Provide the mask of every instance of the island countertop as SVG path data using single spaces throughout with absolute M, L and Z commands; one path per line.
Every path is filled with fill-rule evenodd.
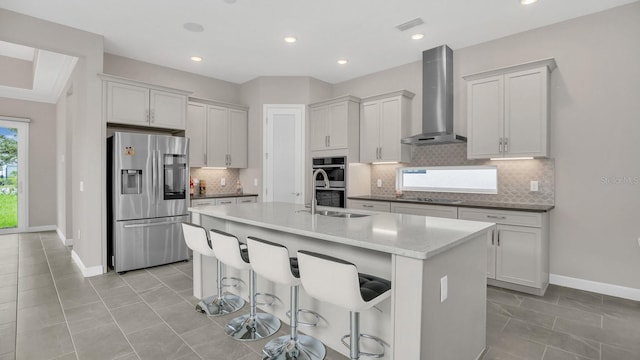
M 245 224 L 353 246 L 418 259 L 428 259 L 494 228 L 495 224 L 491 223 L 412 215 L 359 211 L 331 208 L 323 208 L 333 211 L 347 212 L 369 215 L 364 217 L 352 218 L 338 218 L 316 214 L 312 216 L 303 205 L 273 202 L 234 205 L 193 207 L 188 210 L 194 213 Z

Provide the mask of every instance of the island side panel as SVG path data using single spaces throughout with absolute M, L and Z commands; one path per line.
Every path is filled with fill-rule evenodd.
M 470 360 L 479 359 L 486 346 L 486 279 L 487 255 L 486 251 L 487 237 L 491 235 L 491 231 L 487 231 L 458 246 L 427 260 L 423 269 L 422 308 L 421 359 L 434 360 Z M 441 279 L 445 275 L 448 279 L 448 298 L 441 303 Z
M 392 285 L 392 318 L 393 336 L 392 343 L 393 359 L 414 360 L 422 360 L 421 354 L 422 332 L 422 317 L 423 278 L 425 264 L 425 260 L 423 260 L 394 255 L 392 263 L 393 264 Z
M 215 259 L 206 259 L 209 261 L 203 261 L 203 257 L 199 253 L 193 252 L 193 296 L 200 299 L 206 297 L 216 294 L 217 265 Z M 226 221 L 192 212 L 191 217 L 192 223 L 203 227 L 208 230 L 213 229 L 226 230 Z

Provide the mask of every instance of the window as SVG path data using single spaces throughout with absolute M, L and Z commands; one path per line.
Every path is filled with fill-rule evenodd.
M 469 193 L 497 194 L 497 166 L 446 166 L 444 167 L 420 167 L 398 168 L 396 176 L 396 188 L 401 191 L 419 191 L 442 192 Z

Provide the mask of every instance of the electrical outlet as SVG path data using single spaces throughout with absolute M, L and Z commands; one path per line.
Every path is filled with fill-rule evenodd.
M 640 247 L 640 238 L 638 238 L 638 244 Z
M 530 181 L 530 191 L 535 192 L 539 191 L 539 182 L 537 181 Z
M 226 180 L 225 178 L 221 178 L 221 186 L 225 186 L 226 184 Z
M 377 180 L 376 184 L 378 188 L 382 187 L 382 181 L 381 179 L 377 179 Z
M 447 299 L 448 295 L 448 276 L 443 276 L 440 281 L 441 285 L 441 303 L 442 303 Z
M 77 240 L 80 240 L 81 236 L 81 232 L 79 229 L 77 232 Z
M 79 186 L 79 191 L 82 192 L 84 191 L 84 182 L 82 181 L 80 181 Z
M 254 178 L 253 183 L 253 185 L 257 187 L 258 185 L 258 179 L 256 178 Z

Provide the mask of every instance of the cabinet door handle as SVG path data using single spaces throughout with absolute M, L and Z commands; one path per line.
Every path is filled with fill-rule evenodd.
M 207 162 L 207 154 L 205 153 L 203 155 L 204 163 L 206 166 Z
M 298 192 L 292 192 L 291 194 L 296 196 L 300 196 L 300 193 Z
M 327 136 L 328 140 L 328 147 L 331 147 L 330 136 L 330 135 Z
M 499 231 L 498 229 L 496 238 L 497 246 L 500 246 L 500 230 Z
M 491 245 L 493 246 L 495 245 L 495 241 L 496 231 L 494 230 L 492 230 L 491 237 Z
M 508 153 L 508 138 L 505 137 L 504 140 L 504 153 Z
M 231 155 L 230 153 L 228 156 L 229 161 L 228 159 L 228 165 L 231 166 L 232 162 Z
M 155 119 L 155 112 L 156 111 L 152 110 L 150 112 L 150 122 L 153 123 Z
M 378 146 L 376 149 L 376 159 L 380 159 L 380 149 Z
M 487 218 L 492 219 L 496 219 L 505 220 L 508 218 L 505 216 L 499 216 L 491 215 L 487 215 Z
M 382 147 L 378 148 L 380 149 L 379 152 L 379 159 L 382 159 L 383 157 L 383 149 Z
M 502 153 L 503 151 L 503 139 L 501 136 L 499 139 L 499 153 Z
M 145 112 L 145 116 L 147 121 L 150 121 L 150 113 L 149 109 L 146 109 Z

